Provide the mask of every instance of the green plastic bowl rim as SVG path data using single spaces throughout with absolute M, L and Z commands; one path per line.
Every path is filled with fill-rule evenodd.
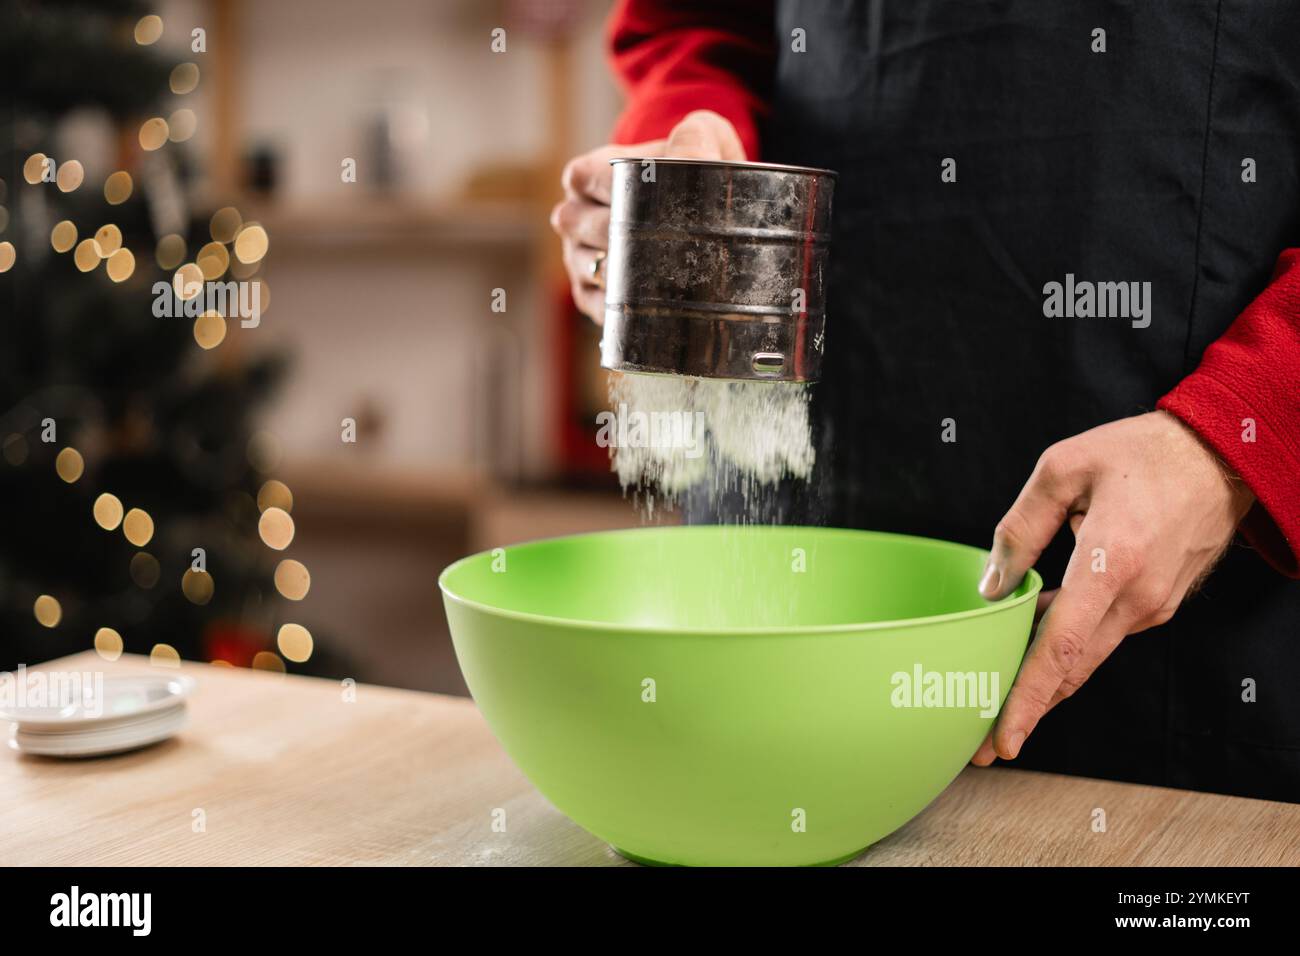
M 815 635 L 896 629 L 973 619 L 1002 612 L 1036 599 L 1044 583 L 1038 572 L 1031 568 L 1015 592 L 1010 596 L 978 608 L 938 615 L 883 621 L 808 626 L 718 627 L 690 627 L 637 625 L 559 617 L 494 607 L 456 594 L 447 586 L 446 579 L 461 566 L 491 554 L 494 549 L 475 553 L 457 560 L 443 570 L 438 579 L 439 588 L 446 598 L 462 606 L 493 616 L 558 627 L 652 635 L 780 636 Z M 988 554 L 987 550 L 964 544 L 919 536 L 852 529 L 784 525 L 770 527 L 774 531 L 811 531 L 819 533 L 844 533 L 924 542 L 942 548 Z M 506 546 L 505 551 L 536 547 L 555 542 L 611 534 L 671 533 L 673 526 L 609 530 L 544 538 Z M 719 525 L 688 525 L 681 528 L 732 527 Z M 767 530 L 767 525 L 753 530 Z

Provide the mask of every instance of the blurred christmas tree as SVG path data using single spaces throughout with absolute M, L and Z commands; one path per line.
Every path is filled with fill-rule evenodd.
M 288 601 L 306 591 L 305 569 L 276 552 L 292 535 L 291 517 L 270 508 L 292 509 L 287 490 L 266 473 L 275 466 L 273 441 L 252 431 L 248 415 L 278 378 L 278 362 L 234 350 L 242 330 L 237 316 L 185 317 L 173 275 L 254 282 L 266 245 L 264 231 L 244 224 L 235 210 L 191 210 L 185 158 L 177 142 L 188 138 L 198 120 L 183 101 L 198 80 L 198 64 L 167 62 L 156 50 L 163 23 L 144 4 L 123 0 L 1 0 L 0 62 L 6 63 L 0 124 L 0 303 L 4 304 L 0 379 L 0 669 L 96 647 L 107 657 L 125 651 L 247 664 L 262 650 L 259 667 L 311 657 L 311 637 L 297 628 L 276 646 Z M 104 156 L 74 155 L 99 130 Z M 159 296 L 156 282 L 173 283 Z

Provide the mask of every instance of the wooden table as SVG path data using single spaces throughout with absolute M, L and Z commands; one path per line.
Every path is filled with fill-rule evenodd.
M 198 680 L 189 725 L 178 738 L 141 752 L 92 760 L 62 761 L 21 755 L 5 748 L 0 758 L 0 865 L 503 864 L 630 865 L 552 808 L 514 768 L 469 700 L 360 684 L 349 704 L 338 682 L 186 663 L 180 669 Z M 1300 864 L 1300 806 L 1012 770 L 968 768 L 924 813 L 865 853 L 854 865 Z M 150 667 L 146 659 L 128 657 L 109 665 L 90 652 L 44 666 L 121 673 Z M 1106 811 L 1106 833 L 1091 828 L 1095 807 Z M 496 809 L 506 810 L 506 832 L 493 832 Z M 204 829 L 195 833 L 195 810 L 203 811 Z

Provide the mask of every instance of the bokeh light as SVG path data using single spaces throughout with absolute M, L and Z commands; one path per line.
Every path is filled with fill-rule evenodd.
M 261 262 L 243 263 L 236 258 L 231 260 L 230 272 L 233 277 L 237 279 L 246 279 L 255 275 L 261 267 Z
M 59 189 L 65 193 L 74 191 L 84 182 L 84 167 L 78 160 L 68 160 L 61 164 L 56 175 L 56 182 Z
M 124 510 L 121 501 L 115 496 L 109 493 L 102 493 L 96 499 L 93 505 L 93 513 L 96 523 L 105 530 L 111 531 L 116 529 L 123 519 Z
M 173 646 L 163 643 L 157 643 L 152 649 L 150 655 L 150 665 L 176 668 L 180 667 L 180 655 Z
M 161 37 L 163 30 L 163 21 L 158 15 L 148 15 L 141 18 L 134 27 L 134 38 L 136 43 L 142 45 L 150 45 L 154 43 Z
M 222 243 L 214 241 L 203 246 L 196 255 L 195 262 L 207 280 L 212 281 L 221 277 L 229 265 L 230 257 L 226 248 Z
M 33 607 L 34 616 L 41 625 L 47 628 L 54 628 L 59 624 L 62 618 L 62 608 L 60 602 L 52 596 L 47 594 L 41 594 L 35 601 Z
M 145 589 L 151 589 L 157 585 L 161 575 L 160 564 L 152 554 L 141 550 L 132 557 L 129 567 L 130 574 L 133 581 L 138 587 Z
M 114 661 L 121 657 L 124 647 L 123 640 L 119 632 L 111 628 L 101 627 L 96 632 L 94 638 L 94 648 L 101 658 L 110 661 Z
M 94 270 L 103 259 L 99 245 L 92 237 L 82 240 L 76 247 L 74 254 L 74 261 L 78 270 L 82 272 L 89 272 Z
M 177 65 L 173 68 L 169 78 L 169 86 L 173 94 L 183 95 L 193 91 L 197 87 L 200 76 L 199 66 L 192 62 L 185 62 Z
M 293 540 L 295 530 L 293 520 L 287 512 L 277 507 L 271 507 L 262 513 L 258 526 L 259 535 L 265 544 L 269 547 L 276 550 L 285 550 Z
M 187 141 L 193 136 L 197 129 L 197 117 L 193 110 L 182 108 L 173 112 L 168 119 L 169 137 L 172 142 L 178 143 Z
M 130 198 L 133 190 L 133 182 L 131 176 L 126 171 L 116 171 L 105 180 L 104 191 L 105 199 L 111 205 L 118 205 Z
M 46 155 L 42 153 L 35 153 L 30 155 L 24 163 L 23 170 L 23 177 L 28 184 L 35 185 L 41 183 L 45 168 Z
M 143 547 L 152 539 L 154 532 L 154 523 L 150 515 L 141 508 L 132 508 L 126 514 L 122 522 L 123 532 L 128 541 L 136 547 Z
M 302 600 L 310 590 L 310 574 L 307 568 L 299 561 L 285 558 L 277 565 L 274 575 L 274 582 L 278 592 L 287 599 L 295 601 Z
M 84 461 L 82 455 L 74 448 L 65 446 L 56 457 L 55 464 L 56 472 L 62 480 L 70 484 L 76 482 L 82 475 L 84 471 Z
M 224 317 L 214 310 L 207 310 L 196 318 L 193 327 L 193 335 L 197 344 L 203 349 L 207 350 L 217 347 L 226 337 L 227 327 Z
M 209 228 L 213 240 L 223 243 L 229 243 L 233 241 L 242 225 L 242 216 L 234 206 L 227 206 L 216 211 L 211 218 Z
M 174 275 L 173 284 L 177 297 L 186 301 L 194 298 L 199 295 L 203 287 L 204 276 L 199 267 L 193 263 L 186 263 Z
M 292 512 L 293 498 L 291 491 L 286 484 L 276 479 L 270 479 L 263 484 L 259 490 L 257 497 L 258 509 L 263 512 L 272 507 L 277 507 L 287 512 Z
M 207 604 L 212 599 L 215 588 L 212 576 L 206 571 L 197 571 L 190 567 L 183 575 L 181 585 L 183 594 L 191 603 L 202 606 Z
M 239 231 L 234 241 L 234 251 L 237 258 L 244 263 L 251 263 L 261 260 L 266 254 L 269 248 L 269 238 L 264 228 L 255 222 L 243 226 Z
M 154 151 L 162 147 L 168 140 L 170 131 L 166 120 L 160 117 L 152 117 L 142 124 L 139 133 L 139 141 L 141 148 L 147 151 Z
M 277 646 L 281 654 L 287 659 L 296 663 L 306 662 L 311 656 L 314 647 L 312 636 L 306 628 L 296 623 L 286 623 L 279 630 L 277 637 Z
M 158 241 L 155 252 L 156 261 L 160 268 L 170 271 L 176 269 L 185 259 L 187 248 L 184 238 L 178 234 L 173 233 L 162 236 Z
M 284 662 L 277 654 L 269 651 L 261 651 L 254 655 L 251 666 L 255 669 L 273 672 L 284 673 L 286 669 Z
M 114 224 L 110 223 L 101 226 L 94 236 L 101 258 L 109 258 L 122 247 L 122 235 L 119 227 Z
M 69 220 L 62 220 L 54 226 L 51 232 L 51 245 L 55 252 L 66 253 L 77 243 L 78 232 L 74 223 Z
M 106 270 L 109 277 L 113 282 L 122 282 L 129 278 L 134 273 L 135 265 L 135 259 L 133 254 L 129 249 L 121 248 L 110 256 L 106 266 Z

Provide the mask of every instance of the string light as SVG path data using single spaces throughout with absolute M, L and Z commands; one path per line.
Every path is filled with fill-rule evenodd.
M 51 245 L 55 252 L 66 253 L 77 243 L 78 232 L 74 223 L 69 220 L 62 220 L 54 226 L 51 232 Z
M 42 183 L 47 156 L 42 153 L 34 153 L 29 156 L 23 165 L 23 175 L 26 182 L 32 185 L 36 185 Z
M 266 254 L 269 248 L 269 239 L 264 228 L 256 223 L 244 225 L 237 234 L 234 243 L 235 256 L 243 263 L 250 263 L 261 260 Z
M 111 531 L 116 529 L 123 519 L 123 505 L 117 497 L 109 493 L 102 493 L 95 500 L 92 510 L 95 521 L 104 530 Z
M 180 664 L 180 655 L 173 646 L 163 643 L 158 643 L 151 649 L 150 660 L 151 665 L 164 667 L 179 668 Z
M 293 498 L 290 488 L 281 481 L 274 479 L 270 479 L 263 484 L 259 490 L 257 497 L 257 502 L 260 512 L 272 507 L 277 507 L 287 512 L 292 512 Z
M 124 647 L 124 643 L 121 636 L 116 630 L 106 627 L 101 627 L 96 632 L 94 638 L 94 648 L 101 658 L 110 661 L 114 661 L 121 657 Z
M 95 241 L 98 245 L 100 258 L 109 258 L 122 247 L 122 235 L 120 229 L 114 224 L 110 223 L 101 227 L 95 234 Z
M 209 230 L 213 240 L 222 243 L 232 242 L 242 225 L 242 216 L 234 206 L 227 206 L 216 211 L 210 219 Z
M 295 530 L 293 520 L 287 512 L 277 507 L 270 507 L 262 513 L 258 526 L 259 534 L 264 543 L 269 547 L 275 550 L 285 550 L 293 540 Z
M 55 464 L 56 472 L 63 481 L 70 484 L 74 483 L 82 476 L 84 469 L 84 461 L 81 455 L 75 448 L 67 447 L 60 451 L 56 457 Z
M 47 594 L 41 594 L 34 603 L 33 612 L 36 619 L 42 626 L 51 629 L 57 627 L 62 617 L 62 610 L 60 602 L 52 596 Z
M 122 522 L 123 532 L 128 541 L 136 547 L 143 547 L 152 539 L 154 532 L 154 524 L 150 515 L 142 509 L 132 508 L 126 514 Z
M 196 257 L 196 263 L 205 278 L 210 281 L 218 279 L 226 271 L 231 257 L 222 243 L 214 241 L 209 243 L 202 247 Z
M 191 568 L 186 570 L 183 576 L 181 585 L 183 594 L 191 603 L 202 606 L 208 604 L 214 593 L 214 582 L 212 576 L 206 571 L 197 571 Z
M 285 672 L 286 668 L 282 659 L 274 653 L 269 651 L 261 651 L 254 655 L 251 666 L 255 669 L 281 673 Z
M 163 30 L 163 23 L 160 17 L 156 15 L 148 15 L 141 18 L 134 27 L 134 41 L 140 45 L 150 45 L 154 43 L 161 37 Z
M 92 238 L 88 238 L 81 241 L 76 247 L 74 254 L 74 261 L 78 269 L 82 272 L 89 272 L 94 270 L 103 258 L 99 244 Z
M 169 129 L 169 137 L 172 142 L 177 143 L 188 141 L 197 130 L 197 118 L 195 113 L 186 107 L 175 111 L 171 114 L 167 121 Z
M 185 301 L 195 298 L 203 289 L 203 274 L 200 268 L 194 263 L 187 263 L 176 272 L 173 279 L 173 284 L 177 297 Z
M 151 589 L 156 586 L 160 578 L 161 571 L 159 563 L 150 553 L 141 550 L 132 557 L 129 567 L 130 574 L 136 585 L 144 589 Z
M 307 568 L 299 561 L 292 559 L 284 559 L 277 565 L 274 575 L 274 582 L 278 592 L 288 600 L 298 601 L 303 599 L 310 590 L 310 574 Z
M 170 131 L 166 120 L 160 117 L 152 117 L 144 122 L 140 129 L 138 137 L 141 148 L 147 151 L 154 151 L 162 147 L 168 139 Z
M 5 241 L 0 243 L 0 273 L 8 272 L 16 262 L 16 250 L 14 246 L 11 242 Z
M 230 272 L 233 277 L 237 279 L 247 279 L 255 275 L 258 272 L 261 262 L 243 263 L 236 258 L 231 261 Z
M 65 162 L 60 166 L 56 175 L 56 182 L 59 189 L 65 193 L 71 192 L 77 189 L 84 180 L 84 168 L 78 160 L 70 160 Z
M 277 637 L 277 646 L 281 654 L 287 659 L 296 663 L 302 663 L 308 660 L 313 652 L 314 646 L 312 637 L 308 630 L 301 625 L 293 623 L 286 623 L 279 630 Z
M 135 267 L 135 261 L 133 253 L 128 249 L 122 248 L 109 257 L 106 267 L 107 274 L 113 282 L 123 282 L 133 274 Z
M 214 281 L 229 271 L 241 280 L 254 276 L 269 249 L 269 237 L 261 224 L 245 223 L 235 206 L 219 208 L 209 223 L 213 241 L 203 246 L 193 262 L 185 263 L 187 244 L 182 234 L 160 236 L 153 253 L 160 269 L 174 271 L 173 284 L 180 299 L 189 300 L 201 293 L 203 280 Z M 90 273 L 103 260 L 110 280 L 123 283 L 135 273 L 135 254 L 124 247 L 121 230 L 112 222 L 99 227 L 94 236 L 81 239 L 75 222 L 63 219 L 50 230 L 51 249 L 60 254 L 72 251 L 77 270 Z M 294 540 L 293 495 L 285 483 L 272 479 L 264 482 L 258 493 L 259 535 L 266 546 L 282 551 Z M 152 540 L 155 530 L 153 518 L 140 507 L 126 511 L 118 497 L 106 492 L 97 496 L 91 509 L 96 523 L 105 530 L 121 529 L 129 543 L 140 549 Z M 168 118 L 150 117 L 137 131 L 141 149 L 155 152 L 168 142 L 185 142 L 196 133 L 198 121 L 193 109 L 178 108 Z M 308 661 L 315 647 L 310 632 L 300 624 L 287 623 L 278 630 L 277 645 L 283 657 L 269 650 L 256 653 L 253 668 L 284 673 L 286 659 L 299 663 Z M 287 558 L 275 567 L 276 590 L 289 600 L 301 600 L 310 590 L 310 575 L 303 563 Z M 194 338 L 207 350 L 223 342 L 227 331 L 226 319 L 211 309 L 201 314 L 194 324 Z M 266 432 L 254 434 L 246 449 L 249 462 L 259 470 L 269 470 L 279 462 L 279 443 Z M 191 569 L 182 576 L 181 591 L 194 604 L 207 605 L 216 591 L 211 574 Z M 153 588 L 160 578 L 160 565 L 154 556 L 142 550 L 131 557 L 131 578 L 141 588 Z M 103 192 L 107 204 L 119 205 L 129 200 L 135 187 L 130 173 L 119 169 L 104 179 Z M 86 465 L 80 451 L 66 446 L 55 458 L 55 470 L 61 479 L 70 484 L 82 479 Z M 185 95 L 197 89 L 201 76 L 198 65 L 189 61 L 173 68 L 168 81 L 172 94 Z M 92 642 L 102 659 L 117 660 L 125 650 L 121 634 L 111 627 L 99 627 Z M 85 182 L 83 163 L 70 159 L 60 165 L 53 179 L 61 193 L 74 192 Z M 62 621 L 62 605 L 51 595 L 41 594 L 33 604 L 33 614 L 44 627 L 54 628 Z M 148 14 L 136 23 L 133 34 L 136 43 L 145 46 L 158 42 L 164 30 L 161 17 Z M 32 153 L 23 164 L 23 177 L 32 186 L 43 182 L 53 162 L 44 153 Z M 15 432 L 3 440 L 3 457 L 15 467 L 27 461 L 27 440 Z M 181 657 L 173 646 L 159 642 L 149 652 L 152 665 L 179 667 Z M 17 260 L 13 243 L 0 242 L 0 273 L 10 270 Z M 266 309 L 270 288 L 258 278 L 261 308 Z M 8 211 L 0 205 L 0 233 L 8 226 Z M 230 666 L 229 662 L 217 660 L 213 664 Z
M 190 62 L 184 62 L 174 67 L 169 78 L 169 85 L 173 94 L 184 95 L 194 90 L 198 85 L 200 74 L 197 64 Z
M 126 171 L 116 171 L 105 180 L 104 191 L 105 199 L 111 205 L 119 205 L 125 202 L 131 196 L 133 189 L 133 182 L 131 176 Z
M 184 238 L 178 234 L 166 234 L 158 240 L 155 252 L 156 261 L 160 268 L 169 271 L 176 269 L 184 261 L 187 249 Z
M 206 351 L 219 346 L 226 336 L 227 326 L 224 317 L 214 310 L 207 310 L 195 319 L 193 330 L 193 335 L 197 344 Z

